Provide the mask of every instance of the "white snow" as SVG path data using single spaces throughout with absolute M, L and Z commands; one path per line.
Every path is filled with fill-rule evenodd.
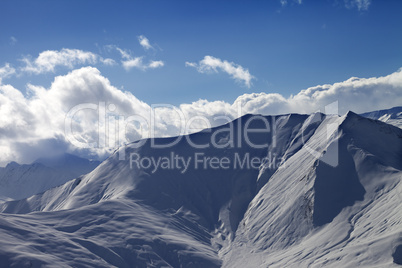
M 34 163 L 21 165 L 15 162 L 11 162 L 4 168 L 0 167 L 0 201 L 9 200 L 16 200 L 26 198 L 43 192 L 51 188 L 62 185 L 68 181 L 93 170 L 100 163 L 97 161 L 92 161 L 69 154 L 61 154 L 63 155 L 54 156 L 50 158 L 44 158 L 36 160 Z
M 398 127 L 402 129 L 402 107 L 394 107 L 394 108 L 376 111 L 369 112 L 361 114 L 363 116 L 372 119 L 379 120 Z
M 351 112 L 341 117 L 318 114 L 307 115 L 259 116 L 247 115 L 229 124 L 184 137 L 173 147 L 162 149 L 152 148 L 151 141 L 160 145 L 172 142 L 175 138 L 146 140 L 144 145 L 137 149 L 137 142 L 121 148 L 90 173 L 38 195 L 1 204 L 0 231 L 0 263 L 4 266 L 24 266 L 39 267 L 43 265 L 94 267 L 348 267 L 398 267 L 402 257 L 402 184 L 402 130 L 382 122 L 364 118 Z M 126 156 L 135 153 L 149 159 L 176 156 L 192 159 L 186 173 L 179 169 L 161 168 L 152 173 L 152 168 L 130 167 L 130 159 L 118 160 L 123 150 Z M 262 165 L 258 168 L 206 168 L 195 166 L 195 153 L 209 159 L 261 158 L 275 155 L 276 165 Z M 246 136 L 242 131 L 250 118 L 254 118 L 250 126 L 254 128 L 264 128 L 264 119 L 269 123 L 269 131 L 250 133 Z M 223 147 L 195 149 L 189 144 L 189 140 L 197 144 L 211 144 L 211 136 Z M 267 148 L 255 148 L 246 143 L 248 137 L 255 144 L 268 144 Z M 228 128 L 235 129 L 231 137 Z

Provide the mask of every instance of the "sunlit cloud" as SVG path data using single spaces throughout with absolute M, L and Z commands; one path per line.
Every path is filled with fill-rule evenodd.
M 105 58 L 107 59 L 101 59 L 102 63 L 105 65 L 109 66 L 113 66 L 117 64 L 116 61 L 110 58 Z
M 153 48 L 150 44 L 148 38 L 147 39 L 144 35 L 140 35 L 138 38 L 140 45 L 146 50 L 152 49 Z
M 71 71 L 67 75 L 56 76 L 50 87 L 29 84 L 27 97 L 11 85 L 0 84 L 0 151 L 0 165 L 12 160 L 25 163 L 35 160 L 33 156 L 38 157 L 51 154 L 58 150 L 62 150 L 82 156 L 96 158 L 101 158 L 109 154 L 111 150 L 127 142 L 149 137 L 166 137 L 198 131 L 204 128 L 218 125 L 229 121 L 247 113 L 270 115 L 292 113 L 312 113 L 334 102 L 339 102 L 339 113 L 343 114 L 350 110 L 359 113 L 400 105 L 402 101 L 402 69 L 387 76 L 367 78 L 358 78 L 354 77 L 342 82 L 311 87 L 289 97 L 276 93 L 256 93 L 240 95 L 234 102 L 200 100 L 190 103 L 185 103 L 175 107 L 168 105 L 149 104 L 140 100 L 130 92 L 123 91 L 113 86 L 110 82 L 96 67 L 85 67 Z M 71 123 L 75 139 L 85 144 L 96 143 L 92 148 L 76 147 L 66 136 L 65 128 L 66 116 L 73 108 L 86 103 L 99 108 L 82 110 L 74 114 L 74 119 Z M 126 122 L 122 128 L 111 131 L 111 126 L 116 125 L 113 118 L 134 118 L 137 122 Z M 99 122 L 100 105 L 104 106 L 106 122 Z M 191 128 L 182 129 L 185 124 L 195 117 L 207 119 L 192 121 Z M 151 115 L 155 114 L 153 132 L 150 132 Z M 115 136 L 125 137 L 116 141 Z
M 131 54 L 129 51 L 121 49 L 122 48 L 115 47 L 117 51 L 119 51 L 121 55 L 122 59 L 121 63 L 124 68 L 127 71 L 131 70 L 132 68 L 136 68 L 144 71 L 148 69 L 152 69 L 159 68 L 164 66 L 164 62 L 160 60 L 156 61 L 151 60 L 149 63 L 144 63 L 143 60 L 144 56 L 135 57 L 131 56 Z
M 10 76 L 15 74 L 16 72 L 16 70 L 12 67 L 11 66 L 9 63 L 7 63 L 2 67 L 0 67 L 0 85 L 3 78 L 6 78 Z
M 217 73 L 220 71 L 224 72 L 230 75 L 234 79 L 245 84 L 250 89 L 252 79 L 256 78 L 250 74 L 249 70 L 237 64 L 216 58 L 212 56 L 205 56 L 198 64 L 193 62 L 186 62 L 185 65 L 189 67 L 193 67 L 197 69 L 198 72 L 203 73 Z
M 41 52 L 38 57 L 32 60 L 28 57 L 24 57 L 22 60 L 26 65 L 21 69 L 22 71 L 37 74 L 45 73 L 50 72 L 54 72 L 57 66 L 62 66 L 67 67 L 71 69 L 78 65 L 89 64 L 95 64 L 98 60 L 99 56 L 91 52 L 81 50 L 77 49 L 66 49 L 64 48 L 59 51 L 55 50 L 49 50 Z
M 142 61 L 142 57 L 136 57 L 134 58 L 130 58 L 121 62 L 123 66 L 127 71 L 133 68 L 144 69 L 144 66 Z
M 164 66 L 164 62 L 162 61 L 152 61 L 148 64 L 148 68 L 154 68 L 152 69 L 162 67 Z

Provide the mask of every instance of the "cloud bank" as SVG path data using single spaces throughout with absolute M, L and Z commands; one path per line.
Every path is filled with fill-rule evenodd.
M 343 114 L 350 109 L 358 113 L 400 105 L 402 101 L 402 69 L 384 77 L 362 78 L 353 77 L 340 83 L 315 86 L 301 91 L 295 95 L 288 97 L 275 93 L 254 93 L 241 95 L 233 102 L 200 100 L 175 107 L 167 105 L 148 104 L 135 97 L 132 93 L 122 91 L 114 86 L 95 67 L 85 67 L 71 71 L 65 75 L 57 76 L 49 88 L 28 84 L 28 92 L 26 96 L 11 85 L 0 84 L 0 157 L 0 164 L 3 165 L 12 160 L 27 164 L 39 157 L 64 152 L 68 152 L 91 158 L 103 158 L 118 146 L 128 142 L 152 136 L 163 137 L 195 132 L 207 127 L 215 126 L 229 121 L 247 113 L 260 114 L 310 113 L 321 109 L 325 106 L 337 101 L 339 105 L 339 113 Z M 66 124 L 71 132 L 66 134 Z M 155 127 L 150 128 L 152 119 Z M 9 67 L 6 66 L 1 68 L 8 71 Z M 89 146 L 75 146 L 82 143 Z

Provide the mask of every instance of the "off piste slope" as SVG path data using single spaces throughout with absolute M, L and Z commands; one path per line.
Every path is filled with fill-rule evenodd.
M 101 162 L 97 161 L 92 161 L 69 154 L 65 153 L 47 158 L 42 158 L 38 159 L 31 164 L 25 164 L 21 165 L 15 162 L 11 162 L 5 167 L 0 167 L 0 201 L 9 200 L 16 200 L 29 197 L 35 194 L 41 193 L 49 189 L 63 184 L 72 179 L 76 178 L 81 175 L 88 173 L 98 166 Z
M 251 267 L 390 267 L 401 265 L 402 221 L 401 205 L 402 153 L 402 130 L 378 121 L 368 120 L 350 112 L 339 119 L 339 126 L 328 143 L 320 130 L 294 155 L 283 164 L 253 199 L 238 229 L 232 246 L 223 255 L 225 267 L 241 267 L 247 265 Z M 326 164 L 327 159 L 338 155 L 338 164 L 335 168 Z M 311 148 L 317 149 L 323 153 L 318 159 L 312 157 Z
M 1 207 L 0 235 L 5 238 L 0 244 L 1 263 L 8 265 L 37 265 L 57 263 L 62 266 L 172 267 L 319 267 L 323 266 L 344 267 L 390 267 L 401 261 L 402 206 L 400 201 L 402 157 L 402 130 L 384 123 L 364 118 L 350 112 L 342 117 L 318 114 L 271 116 L 266 117 L 247 115 L 221 127 L 178 138 L 150 139 L 131 144 L 118 150 L 91 173 L 28 199 L 4 203 Z

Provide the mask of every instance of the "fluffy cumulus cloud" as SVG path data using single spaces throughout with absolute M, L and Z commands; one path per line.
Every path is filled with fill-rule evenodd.
M 234 80 L 244 83 L 249 89 L 251 85 L 251 81 L 255 77 L 251 75 L 248 69 L 246 69 L 239 65 L 232 62 L 227 62 L 229 61 L 219 59 L 212 56 L 206 56 L 198 63 L 190 62 L 186 62 L 185 65 L 189 67 L 193 67 L 197 69 L 198 72 L 203 73 L 211 73 L 215 72 L 216 73 L 220 71 L 224 72 L 230 75 Z
M 61 66 L 67 67 L 72 69 L 74 66 L 84 64 L 95 64 L 98 60 L 99 56 L 91 52 L 81 50 L 77 49 L 61 49 L 60 51 L 54 50 L 49 50 L 41 52 L 36 59 L 32 60 L 28 57 L 23 58 L 24 63 L 25 61 L 26 66 L 21 69 L 24 71 L 29 72 L 37 74 L 49 72 L 54 72 L 56 67 Z
M 149 111 L 149 106 L 135 98 L 131 93 L 123 92 L 112 86 L 107 78 L 102 76 L 97 68 L 85 67 L 63 76 L 57 76 L 49 88 L 32 85 L 28 85 L 28 93 L 25 97 L 20 91 L 10 85 L 0 85 L 0 134 L 1 138 L 0 145 L 2 151 L 0 163 L 12 159 L 22 162 L 33 161 L 24 153 L 22 148 L 28 148 L 32 151 L 36 150 L 40 153 L 43 144 L 53 145 L 58 143 L 53 141 L 57 141 L 69 151 L 87 155 L 93 154 L 97 157 L 108 153 L 106 146 L 99 146 L 99 144 L 106 144 L 105 135 L 107 129 L 105 125 L 110 122 L 105 119 L 99 124 L 99 111 L 111 103 L 117 108 L 112 113 L 118 115 L 140 115 Z M 69 126 L 75 138 L 66 136 L 66 119 L 74 107 L 78 107 L 78 111 L 72 114 Z M 137 139 L 142 137 L 129 127 L 131 139 Z M 74 146 L 71 140 L 80 145 L 99 143 L 96 145 L 86 146 Z M 115 143 L 107 147 L 117 147 Z M 48 150 L 46 154 L 52 153 Z
M 28 85 L 28 93 L 24 95 L 11 85 L 0 84 L 0 157 L 0 163 L 4 164 L 12 160 L 27 163 L 38 157 L 64 152 L 74 153 L 85 157 L 100 158 L 107 156 L 113 149 L 128 142 L 152 136 L 163 137 L 195 132 L 205 128 L 225 123 L 247 113 L 260 114 L 311 113 L 319 110 L 323 111 L 323 107 L 335 102 L 339 103 L 339 113 L 343 114 L 350 109 L 358 113 L 400 105 L 402 101 L 402 70 L 383 77 L 363 78 L 352 78 L 339 83 L 315 86 L 301 91 L 295 95 L 288 97 L 278 94 L 256 93 L 239 96 L 234 102 L 199 100 L 192 103 L 182 104 L 177 107 L 166 105 L 148 104 L 138 99 L 131 92 L 124 92 L 114 86 L 95 67 L 83 67 L 61 76 L 57 76 L 49 88 L 35 85 Z
M 400 106 L 402 99 L 402 68 L 400 70 L 387 76 L 370 78 L 360 78 L 354 77 L 342 82 L 331 84 L 321 85 L 302 90 L 297 94 L 286 98 L 279 94 L 267 94 L 263 93 L 257 94 L 246 94 L 238 98 L 235 102 L 241 102 L 244 110 L 253 113 L 271 114 L 286 113 L 309 113 L 321 110 L 326 106 L 337 101 L 338 103 L 339 114 L 343 114 L 350 110 L 359 113 L 396 106 Z

